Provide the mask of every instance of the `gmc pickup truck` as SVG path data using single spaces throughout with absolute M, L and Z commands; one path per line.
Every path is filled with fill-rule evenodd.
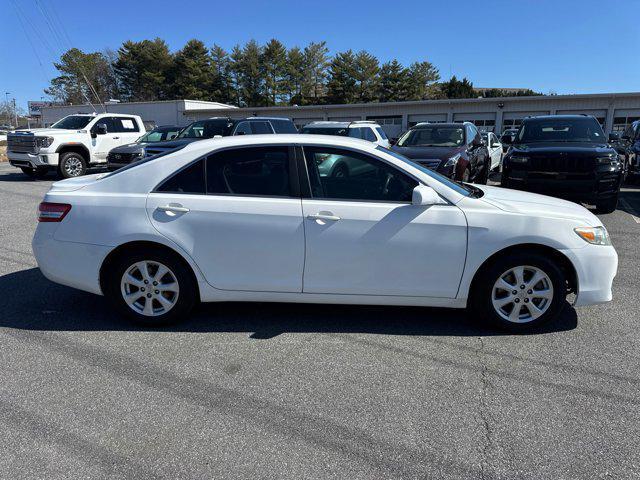
M 32 177 L 41 177 L 51 170 L 56 170 L 61 177 L 68 178 L 84 175 L 89 166 L 106 165 L 108 152 L 115 147 L 133 142 L 146 132 L 141 117 L 133 115 L 106 113 L 104 114 L 75 114 L 63 118 L 48 128 L 15 131 L 7 135 L 7 154 L 10 164 L 21 169 L 24 173 Z

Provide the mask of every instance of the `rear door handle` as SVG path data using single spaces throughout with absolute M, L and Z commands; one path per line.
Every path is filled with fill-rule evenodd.
M 339 216 L 331 215 L 333 214 L 327 214 L 320 213 L 316 214 L 308 215 L 307 218 L 311 220 L 318 220 L 333 221 L 337 221 L 341 219 Z
M 158 209 L 166 212 L 179 213 L 186 213 L 190 211 L 190 209 L 188 208 L 177 205 L 165 205 L 163 206 L 159 206 L 157 207 Z

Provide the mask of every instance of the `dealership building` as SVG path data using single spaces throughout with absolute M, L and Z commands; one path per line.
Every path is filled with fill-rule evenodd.
M 330 105 L 260 107 L 239 108 L 215 102 L 185 100 L 121 103 L 108 104 L 104 107 L 108 112 L 136 114 L 140 115 L 148 126 L 175 124 L 183 126 L 200 119 L 224 116 L 234 118 L 253 116 L 289 117 L 299 127 L 313 121 L 326 120 L 350 121 L 361 120 L 373 120 L 379 123 L 390 137 L 397 137 L 400 133 L 419 122 L 430 122 L 434 123 L 471 121 L 482 130 L 500 132 L 507 128 L 518 127 L 524 117 L 535 115 L 558 114 L 588 114 L 597 118 L 605 132 L 622 131 L 634 120 L 640 119 L 640 92 L 629 93 L 616 93 L 486 98 L 431 100 L 400 102 Z M 87 113 L 94 112 L 94 107 L 87 105 L 41 107 L 43 125 L 48 126 L 66 115 L 82 112 Z M 101 106 L 96 111 L 103 111 Z

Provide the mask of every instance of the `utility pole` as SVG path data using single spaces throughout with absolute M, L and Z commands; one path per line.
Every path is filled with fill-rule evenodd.
M 6 119 L 7 125 L 10 125 L 11 121 L 10 116 L 9 107 L 8 94 L 9 96 L 10 92 L 5 92 L 5 101 L 6 115 Z
M 17 115 L 16 100 L 14 96 L 13 101 L 13 110 L 14 114 L 15 126 L 17 129 L 18 125 L 18 117 Z

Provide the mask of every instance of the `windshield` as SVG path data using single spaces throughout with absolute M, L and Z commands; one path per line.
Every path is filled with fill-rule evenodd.
M 232 125 L 231 122 L 226 119 L 214 119 L 210 120 L 205 120 L 194 122 L 184 129 L 177 138 L 211 138 L 218 135 L 223 136 L 228 135 Z
M 343 127 L 303 127 L 299 133 L 306 134 L 333 135 L 342 136 L 348 136 L 348 129 Z
M 75 130 L 82 129 L 95 117 L 86 115 L 73 115 L 65 117 L 52 125 L 51 128 L 66 129 Z
M 424 147 L 428 146 L 439 147 L 452 147 L 461 146 L 464 141 L 464 132 L 462 127 L 444 126 L 437 126 L 432 126 L 415 128 L 408 131 L 399 139 L 397 145 L 401 147 Z
M 594 118 L 588 117 L 582 118 L 550 118 L 532 119 L 524 122 L 517 136 L 517 143 L 552 142 L 579 142 L 604 143 L 604 134 L 600 125 Z
M 147 143 L 163 141 L 167 140 L 171 140 L 177 137 L 180 131 L 179 126 L 174 128 L 169 128 L 155 129 L 148 132 L 137 140 L 138 143 L 147 142 Z
M 481 191 L 475 187 L 460 182 L 456 182 L 436 172 L 414 162 L 402 155 L 392 150 L 381 146 L 377 146 L 376 149 L 393 156 L 398 159 L 414 167 L 427 175 L 437 181 L 444 184 L 461 195 L 468 196 L 477 194 Z

